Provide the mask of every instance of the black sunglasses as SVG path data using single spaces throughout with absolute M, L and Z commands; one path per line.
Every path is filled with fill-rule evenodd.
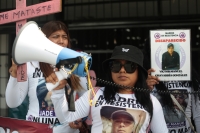
M 121 70 L 122 66 L 123 66 L 126 72 L 129 73 L 134 73 L 137 68 L 137 64 L 132 62 L 127 62 L 124 64 L 122 64 L 118 61 L 114 61 L 110 62 L 110 68 L 112 72 L 117 73 Z

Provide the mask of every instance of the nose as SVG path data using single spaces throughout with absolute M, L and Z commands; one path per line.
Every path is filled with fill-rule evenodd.
M 59 37 L 58 42 L 58 43 L 61 47 L 62 45 L 63 47 L 64 41 L 62 37 Z
M 123 121 L 121 122 L 120 123 L 120 127 L 124 127 L 125 125 Z
M 126 73 L 124 66 L 125 65 L 122 65 L 120 71 L 118 72 L 122 73 Z

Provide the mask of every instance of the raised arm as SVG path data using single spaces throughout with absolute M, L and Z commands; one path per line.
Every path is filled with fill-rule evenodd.
M 26 96 L 28 92 L 28 81 L 22 82 L 17 82 L 17 66 L 12 60 L 12 65 L 10 69 L 9 68 L 10 76 L 9 81 L 8 81 L 6 89 L 6 102 L 9 107 L 12 108 L 18 107 L 22 103 Z

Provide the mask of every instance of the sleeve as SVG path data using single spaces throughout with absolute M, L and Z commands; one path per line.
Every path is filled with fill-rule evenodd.
M 12 108 L 18 107 L 24 100 L 27 95 L 28 91 L 28 80 L 24 82 L 17 82 L 17 78 L 15 78 L 11 76 L 10 77 L 8 82 L 7 84 L 6 91 L 5 95 L 6 93 L 6 102 L 9 107 Z
M 192 96 L 192 110 L 193 118 L 195 125 L 197 133 L 200 133 L 200 125 L 199 127 L 200 123 L 200 101 L 198 96 L 196 94 L 196 98 L 193 94 Z
M 150 127 L 152 132 L 155 133 L 168 133 L 169 131 L 168 129 L 165 121 L 162 107 L 159 101 L 155 97 L 151 95 L 151 97 L 153 105 L 153 116 L 152 118 Z
M 57 117 L 59 120 L 61 124 L 68 124 L 68 123 L 84 117 L 88 116 L 90 108 L 90 105 L 88 99 L 88 93 L 90 93 L 90 91 L 88 91 L 82 96 L 75 102 L 75 107 L 76 111 L 74 112 L 72 112 L 68 111 L 68 104 L 66 100 L 64 89 L 60 89 L 62 90 L 54 90 L 53 89 L 51 98 L 54 105 L 55 112 Z
M 78 91 L 77 92 L 79 97 L 81 97 L 88 89 L 87 85 L 88 87 L 87 78 L 85 77 L 79 77 L 80 79 L 80 83 L 83 89 L 82 89 Z

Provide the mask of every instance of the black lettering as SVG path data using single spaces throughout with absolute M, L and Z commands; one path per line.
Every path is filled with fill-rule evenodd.
M 99 105 L 98 100 L 95 104 L 95 107 L 98 107 Z
M 185 127 L 185 132 L 188 132 L 190 129 L 190 127 L 186 128 Z
M 120 97 L 119 97 L 118 101 L 123 102 L 127 101 L 126 100 L 126 98 Z
M 177 87 L 183 87 L 183 86 L 182 82 L 179 82 Z
M 100 100 L 104 100 L 104 99 L 103 95 L 100 95 L 98 99 L 98 102 Z
M 104 101 L 105 100 L 101 100 L 100 102 L 99 100 L 99 105 L 102 105 Z
M 8 13 L 4 14 L 1 15 L 0 13 L 0 20 L 8 19 Z
M 57 119 L 59 118 L 56 118 L 54 124 L 60 124 L 59 120 Z
M 24 11 L 21 11 L 21 16 L 25 16 L 25 15 Z
M 27 9 L 26 12 L 28 17 L 30 10 L 31 12 L 31 9 Z
M 51 9 L 51 5 L 48 5 L 47 10 L 48 11 L 52 10 Z
M 178 128 L 178 133 L 184 133 L 183 128 L 179 129 Z
M 176 133 L 176 130 L 174 129 L 169 131 L 171 132 L 169 133 Z
M 45 11 L 46 6 L 42 6 L 44 13 Z
M 132 99 L 129 98 L 127 102 L 127 103 L 131 104 L 135 102 L 135 101 L 136 100 Z
M 40 118 L 38 117 L 33 117 L 33 122 L 39 122 Z
M 20 15 L 20 11 L 16 13 L 14 11 L 13 15 L 13 19 L 14 19 L 16 15 L 19 19 Z
M 168 87 L 167 85 L 168 88 L 172 88 L 172 84 L 171 86 L 172 83 L 168 83 Z
M 115 102 L 116 107 L 117 106 L 120 106 L 120 102 Z
M 142 105 L 138 104 L 137 103 L 137 108 L 143 109 Z
M 122 103 L 121 107 L 122 105 L 122 107 L 126 107 L 126 103 Z
M 189 82 L 184 82 L 186 83 L 182 86 L 186 87 L 189 87 L 190 86 Z
M 39 6 L 36 10 L 37 14 L 40 13 L 41 10 Z
M 31 14 L 35 14 L 35 12 L 32 8 L 31 10 Z
M 52 118 L 48 118 L 48 123 L 46 124 L 54 124 L 54 122 Z
M 20 30 L 23 25 L 22 24 L 18 24 L 18 27 Z

